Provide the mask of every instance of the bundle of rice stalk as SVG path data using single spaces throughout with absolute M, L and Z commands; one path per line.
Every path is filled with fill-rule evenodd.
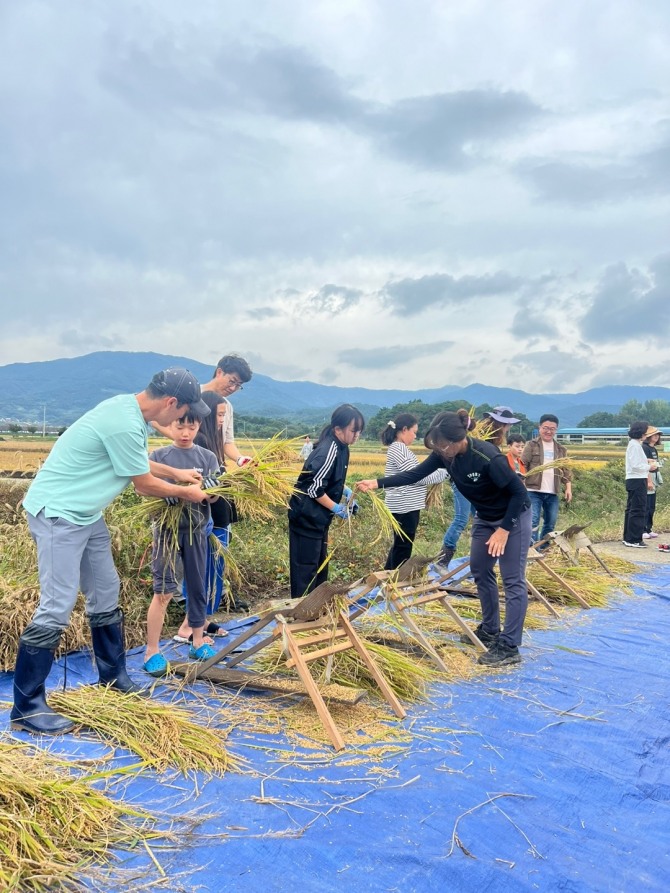
M 568 567 L 562 566 L 556 571 L 566 582 L 572 588 L 593 607 L 604 607 L 615 589 L 619 592 L 630 591 L 630 587 L 618 581 L 614 581 L 602 572 L 588 566 L 581 565 Z M 562 585 L 551 577 L 540 567 L 530 562 L 527 571 L 527 576 L 536 588 L 550 600 L 566 604 L 574 605 L 578 603 Z
M 474 427 L 468 433 L 469 436 L 479 440 L 488 441 L 492 440 L 497 435 L 497 431 L 492 420 L 487 417 L 474 420 Z M 474 415 L 474 406 L 469 412 L 472 419 Z
M 92 730 L 106 741 L 110 741 L 137 754 L 145 764 L 159 771 L 173 768 L 185 774 L 191 771 L 200 771 L 210 775 L 222 775 L 227 771 L 239 770 L 241 764 L 225 748 L 221 733 L 194 722 L 191 713 L 180 707 L 155 701 L 136 694 L 123 695 L 104 686 L 82 686 L 78 688 L 51 693 L 49 700 L 51 706 L 82 726 Z
M 220 540 L 212 533 L 209 538 L 210 548 L 215 560 L 219 558 L 223 560 L 225 567 L 225 584 L 229 583 L 238 586 L 242 585 L 245 581 L 240 565 L 230 547 L 224 546 Z M 213 593 L 209 594 L 213 597 Z
M 219 496 L 234 501 L 240 515 L 249 521 L 270 520 L 274 519 L 274 508 L 286 507 L 291 496 L 295 491 L 295 469 L 288 464 L 287 451 L 294 457 L 296 440 L 283 440 L 275 436 L 259 450 L 254 451 L 253 461 L 220 476 L 216 487 L 203 490 L 208 496 Z M 176 533 L 184 505 L 169 506 L 163 498 L 146 498 L 138 505 L 130 506 L 128 511 L 132 516 L 150 519 L 170 533 Z
M 23 744 L 0 742 L 0 776 L 3 782 L 0 788 L 0 890 L 43 891 L 88 889 L 84 875 L 112 858 L 112 849 L 130 849 L 141 843 L 167 835 L 157 830 L 152 816 L 146 811 L 115 800 L 91 786 L 90 782 L 113 774 L 105 773 L 88 776 L 78 773 L 76 764 L 54 758 L 42 750 Z
M 361 510 L 366 510 L 371 509 L 376 519 L 379 531 L 378 536 L 374 539 L 370 545 L 376 545 L 380 540 L 389 538 L 394 534 L 399 534 L 406 538 L 401 526 L 387 506 L 383 496 L 378 490 L 372 490 L 362 493 L 358 490 L 355 495 L 357 500 L 367 500 L 367 507 L 361 506 Z
M 551 469 L 561 469 L 570 467 L 575 465 L 576 459 L 569 457 L 563 457 L 535 467 L 530 471 L 528 471 L 521 477 L 526 477 L 533 476 L 537 474 L 541 474 Z
M 395 694 L 406 701 L 416 701 L 424 698 L 427 683 L 438 677 L 436 670 L 427 662 L 412 657 L 393 647 L 376 643 L 361 637 L 362 642 L 371 654 Z M 377 684 L 355 650 L 351 649 L 334 654 L 332 658 L 320 658 L 309 663 L 310 670 L 317 680 L 355 688 L 363 688 L 372 693 L 380 693 Z M 286 667 L 282 646 L 278 643 L 265 649 L 254 661 L 254 666 L 262 672 L 286 674 L 292 674 L 296 671 Z
M 444 483 L 437 483 L 428 486 L 426 494 L 426 510 L 439 513 L 443 513 L 444 507 Z

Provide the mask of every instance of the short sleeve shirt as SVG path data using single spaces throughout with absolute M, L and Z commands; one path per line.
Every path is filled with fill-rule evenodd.
M 196 445 L 185 449 L 174 445 L 170 445 L 165 447 L 161 447 L 152 452 L 150 456 L 151 460 L 177 469 L 198 471 L 205 477 L 218 474 L 219 463 L 215 454 L 206 448 Z M 204 525 L 210 517 L 210 504 L 206 502 L 201 504 L 195 504 L 189 503 L 184 505 L 180 522 L 180 527 L 199 527 Z
M 149 472 L 147 427 L 135 395 L 119 395 L 104 401 L 81 417 L 64 432 L 56 443 L 26 494 L 23 504 L 27 512 L 35 516 L 43 509 L 47 518 L 62 517 L 74 524 L 85 526 L 96 522 L 108 504 L 128 486 L 132 478 Z

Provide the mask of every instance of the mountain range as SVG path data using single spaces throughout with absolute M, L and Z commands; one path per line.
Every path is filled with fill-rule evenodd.
M 586 416 L 598 411 L 617 413 L 625 402 L 634 398 L 641 403 L 651 399 L 670 401 L 670 388 L 634 386 L 605 386 L 578 393 L 562 394 L 530 394 L 518 389 L 472 384 L 465 387 L 446 385 L 436 388 L 411 390 L 332 386 L 305 381 L 283 382 L 258 373 L 234 398 L 236 414 L 319 421 L 328 416 L 334 407 L 345 402 L 355 403 L 367 415 L 375 414 L 379 409 L 418 399 L 429 404 L 461 399 L 477 407 L 483 403 L 509 406 L 536 421 L 542 413 L 551 412 L 558 416 L 563 426 L 574 426 Z M 43 417 L 51 425 L 69 424 L 100 401 L 116 394 L 138 392 L 148 383 L 155 372 L 172 365 L 186 366 L 202 383 L 212 377 L 213 367 L 188 358 L 145 352 L 119 352 L 106 351 L 73 358 L 0 366 L 0 418 L 41 424 Z

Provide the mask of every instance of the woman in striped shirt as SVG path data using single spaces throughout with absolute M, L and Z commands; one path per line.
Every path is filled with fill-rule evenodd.
M 400 487 L 385 492 L 385 503 L 400 525 L 401 532 L 394 533 L 394 540 L 384 568 L 391 571 L 396 568 L 410 557 L 420 517 L 421 510 L 425 508 L 427 488 L 431 484 L 444 482 L 447 471 L 439 469 L 416 485 Z M 381 442 L 388 447 L 385 473 L 386 477 L 417 468 L 419 461 L 409 448 L 416 438 L 418 429 L 418 419 L 410 413 L 401 413 L 388 423 L 381 433 Z

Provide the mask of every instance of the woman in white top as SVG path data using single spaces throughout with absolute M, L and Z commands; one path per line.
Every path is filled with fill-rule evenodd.
M 647 548 L 643 541 L 647 507 L 647 492 L 650 473 L 657 470 L 658 466 L 646 457 L 642 444 L 649 426 L 647 421 L 636 421 L 631 424 L 628 434 L 630 438 L 626 453 L 625 468 L 627 499 L 624 520 L 623 545 L 636 548 Z
M 425 508 L 427 488 L 431 484 L 444 482 L 446 475 L 446 469 L 439 469 L 416 485 L 406 486 L 386 490 L 384 495 L 387 506 L 400 525 L 403 533 L 395 533 L 393 543 L 384 568 L 391 571 L 396 568 L 410 557 L 420 517 L 421 510 Z M 388 447 L 385 471 L 385 477 L 413 469 L 419 464 L 419 460 L 409 448 L 416 438 L 418 429 L 418 419 L 410 413 L 401 413 L 388 422 L 381 435 L 382 443 Z

